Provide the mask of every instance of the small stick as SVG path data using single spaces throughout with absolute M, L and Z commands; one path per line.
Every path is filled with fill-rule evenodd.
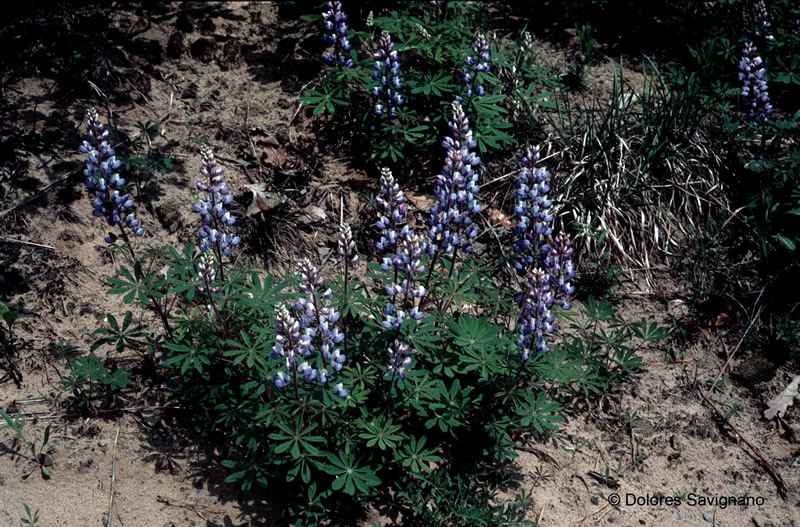
M 20 240 L 18 240 L 2 237 L 4 238 L 0 238 L 0 242 L 9 243 L 15 243 L 19 244 L 24 245 L 55 250 L 55 247 L 50 246 L 37 243 Z
M 787 495 L 787 491 L 785 483 L 779 473 L 775 470 L 756 446 L 755 446 L 738 431 L 718 407 L 708 398 L 700 392 L 703 399 L 708 406 L 715 411 L 718 415 L 736 435 L 740 439 L 748 446 L 758 459 L 764 468 L 772 478 L 776 485 L 778 493 L 782 498 L 786 499 Z
M 737 352 L 750 330 L 758 319 L 763 308 L 763 305 L 755 315 L 751 321 L 745 332 L 740 339 L 732 353 L 729 355 L 727 360 L 704 396 L 704 400 L 708 398 L 719 380 Z
M 113 519 L 112 513 L 113 511 L 113 503 L 115 484 L 116 453 L 118 440 L 120 431 L 120 427 L 118 423 L 112 454 L 112 464 L 111 487 L 106 527 L 111 527 Z

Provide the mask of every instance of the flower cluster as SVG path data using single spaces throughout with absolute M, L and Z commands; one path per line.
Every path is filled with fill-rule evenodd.
M 326 286 L 318 270 L 308 259 L 304 259 L 299 267 L 300 282 L 298 288 L 304 295 L 295 301 L 294 308 L 299 315 L 296 319 L 285 306 L 279 306 L 276 321 L 276 341 L 271 355 L 273 359 L 285 358 L 285 369 L 277 372 L 274 378 L 277 388 L 283 388 L 292 380 L 296 381 L 298 372 L 305 382 L 327 384 L 329 375 L 340 372 L 347 358 L 335 347 L 345 339 L 336 325 L 340 317 L 340 313 L 324 303 L 332 296 L 332 291 Z M 315 352 L 319 353 L 318 358 L 322 364 L 315 368 L 309 361 Z M 345 398 L 348 392 L 339 384 L 334 389 L 334 393 Z
M 445 139 L 443 145 L 447 152 L 444 166 L 441 174 L 436 177 L 434 192 L 436 202 L 430 211 L 430 215 L 428 236 L 431 242 L 428 246 L 431 255 L 438 251 L 448 255 L 460 247 L 468 253 L 473 251 L 472 240 L 478 233 L 471 216 L 480 212 L 483 208 L 475 196 L 479 190 L 477 173 L 474 168 L 480 164 L 480 159 L 472 150 L 476 146 L 469 123 L 460 103 L 454 102 L 452 106 L 452 119 L 449 124 L 452 136 Z
M 372 94 L 380 99 L 375 106 L 375 114 L 380 116 L 387 112 L 390 118 L 396 117 L 396 109 L 405 102 L 400 92 L 402 85 L 399 68 L 400 64 L 390 35 L 387 31 L 383 31 L 378 41 L 377 48 L 373 56 L 375 60 L 375 72 L 372 77 L 379 84 L 373 88 Z
M 322 38 L 325 43 L 333 46 L 334 50 L 326 54 L 325 58 L 326 64 L 337 64 L 351 68 L 354 66 L 354 61 L 349 57 L 349 53 L 351 46 L 347 36 L 348 32 L 348 25 L 346 24 L 347 16 L 342 10 L 342 6 L 340 1 L 328 1 L 327 6 L 328 10 L 322 14 L 324 28 L 325 32 Z
M 344 222 L 340 224 L 338 241 L 337 246 L 337 252 L 350 264 L 355 265 L 359 260 L 359 256 L 356 251 L 356 245 L 353 239 L 352 230 L 349 224 Z
M 557 300 L 563 310 L 571 309 L 569 298 L 575 290 L 570 281 L 575 276 L 574 253 L 569 236 L 563 232 L 552 238 L 553 215 L 549 211 L 552 203 L 548 196 L 550 191 L 550 173 L 544 168 L 533 168 L 539 157 L 539 147 L 528 147 L 521 160 L 522 169 L 517 180 L 517 186 L 515 210 L 518 219 L 515 233 L 518 239 L 514 249 L 520 258 L 514 265 L 518 274 L 525 279 L 522 290 L 515 298 L 522 310 L 517 325 L 518 338 L 514 341 L 522 350 L 522 360 L 527 361 L 533 351 L 548 352 L 550 348 L 545 336 L 554 330 L 554 316 L 550 310 Z
M 474 95 L 481 96 L 485 95 L 485 88 L 481 85 L 477 85 L 477 78 L 479 73 L 490 71 L 492 61 L 489 42 L 483 34 L 479 34 L 475 39 L 472 45 L 472 50 L 474 54 L 469 56 L 465 60 L 465 64 L 466 68 L 462 71 L 462 80 L 467 87 L 465 98 L 468 100 L 472 98 L 474 89 Z
M 407 209 L 403 194 L 389 169 L 382 168 L 380 195 L 375 199 L 382 211 L 376 226 L 380 231 L 380 238 L 375 247 L 384 255 L 380 267 L 386 271 L 394 268 L 394 281 L 385 287 L 385 291 L 392 299 L 382 310 L 385 318 L 382 324 L 385 328 L 399 329 L 408 316 L 420 321 L 425 316 L 419 309 L 416 299 L 422 299 L 426 293 L 425 287 L 417 283 L 417 279 L 426 271 L 421 261 L 425 248 L 422 238 L 413 232 L 406 223 L 405 216 Z M 397 301 L 398 296 L 402 297 L 402 305 L 398 306 Z
M 774 37 L 771 32 L 771 23 L 769 19 L 770 17 L 763 0 L 758 0 L 753 6 L 755 26 L 756 26 L 755 33 L 756 36 L 762 38 L 766 41 L 773 41 Z
M 87 111 L 86 125 L 87 137 L 78 149 L 86 155 L 84 174 L 86 187 L 94 193 L 93 208 L 93 215 L 97 217 L 105 217 L 109 226 L 121 226 L 122 218 L 135 236 L 142 236 L 144 231 L 139 220 L 135 218 L 134 202 L 130 194 L 125 191 L 125 181 L 116 171 L 122 163 L 115 156 L 115 152 L 108 142 L 109 132 L 100 121 L 96 110 L 91 109 Z M 106 243 L 114 243 L 117 239 L 115 234 L 109 233 L 105 239 Z
M 409 355 L 409 346 L 395 339 L 393 345 L 387 348 L 386 352 L 389 357 L 389 364 L 387 369 L 392 375 L 396 374 L 401 379 L 405 379 L 405 370 L 411 363 L 411 358 Z
M 513 264 L 519 276 L 524 276 L 531 267 L 544 261 L 547 257 L 549 249 L 547 239 L 552 233 L 552 222 L 553 218 L 550 212 L 551 202 L 549 198 L 551 174 L 544 167 L 534 168 L 534 164 L 539 160 L 539 148 L 529 146 L 521 160 L 522 169 L 517 179 L 515 210 L 518 220 L 515 232 L 518 238 L 514 248 L 520 259 Z
M 201 152 L 203 157 L 200 172 L 206 179 L 196 181 L 196 187 L 199 192 L 206 193 L 204 197 L 200 197 L 193 206 L 193 210 L 201 215 L 203 222 L 203 227 L 197 232 L 200 238 L 199 249 L 203 252 L 210 248 L 220 255 L 231 256 L 232 248 L 240 242 L 240 237 L 228 231 L 228 227 L 234 225 L 236 220 L 226 208 L 233 201 L 233 196 L 226 184 L 222 179 L 223 168 L 219 166 L 212 151 L 204 146 Z
M 747 107 L 747 115 L 755 127 L 767 121 L 769 115 L 773 114 L 773 108 L 770 102 L 767 83 L 765 79 L 766 74 L 761 57 L 757 53 L 757 47 L 749 41 L 742 50 L 742 58 L 739 64 L 739 79 L 743 85 L 741 94 Z
M 218 293 L 221 287 L 213 285 L 216 280 L 216 271 L 214 259 L 207 254 L 203 254 L 197 266 L 198 270 L 198 279 L 202 281 L 203 285 L 197 287 L 199 292 L 209 294 Z

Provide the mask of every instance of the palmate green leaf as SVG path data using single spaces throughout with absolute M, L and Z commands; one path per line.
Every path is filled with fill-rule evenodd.
M 131 303 L 138 297 L 139 302 L 144 305 L 148 304 L 149 298 L 159 298 L 164 295 L 154 287 L 159 287 L 164 284 L 158 283 L 150 283 L 154 275 L 143 276 L 140 263 L 136 262 L 134 266 L 134 274 L 125 266 L 120 267 L 120 272 L 122 279 L 114 277 L 110 277 L 107 279 L 112 288 L 108 290 L 108 294 L 123 295 L 123 302 L 127 304 Z
M 405 436 L 397 433 L 401 430 L 401 426 L 393 424 L 391 420 L 380 417 L 368 422 L 361 422 L 360 427 L 365 431 L 359 434 L 359 437 L 367 440 L 367 447 L 373 447 L 377 446 L 380 450 L 395 449 L 398 443 L 402 442 Z
M 233 357 L 233 364 L 236 365 L 244 361 L 248 368 L 253 368 L 256 366 L 263 371 L 267 369 L 267 360 L 270 348 L 266 332 L 260 332 L 253 340 L 248 333 L 242 331 L 238 340 L 229 340 L 225 342 L 228 349 L 224 352 L 224 356 L 229 357 Z
M 451 83 L 452 77 L 440 71 L 429 74 L 424 74 L 421 83 L 410 91 L 413 94 L 423 94 L 427 96 L 432 94 L 438 97 L 442 97 L 445 93 L 448 94 L 447 100 L 451 100 L 451 96 L 455 91 L 456 85 Z
M 441 458 L 437 453 L 438 449 L 434 448 L 424 448 L 427 441 L 427 436 L 422 436 L 418 439 L 412 435 L 409 441 L 403 444 L 402 448 L 395 450 L 395 459 L 401 462 L 403 466 L 409 468 L 412 472 L 419 473 L 428 473 L 432 471 L 430 464 L 439 462 Z
M 92 344 L 90 351 L 94 351 L 106 344 L 110 344 L 114 346 L 117 352 L 122 352 L 127 348 L 139 348 L 139 341 L 147 338 L 148 334 L 145 326 L 140 324 L 132 325 L 133 317 L 133 313 L 129 311 L 125 314 L 121 327 L 114 315 L 108 314 L 106 318 L 109 328 L 99 328 L 92 333 L 96 335 L 105 335 Z
M 546 430 L 553 431 L 558 430 L 558 424 L 565 421 L 564 417 L 557 414 L 563 407 L 558 403 L 550 399 L 545 392 L 536 393 L 529 391 L 517 407 L 517 414 L 521 417 L 520 424 L 525 427 L 532 427 L 542 435 Z
M 451 319 L 447 321 L 450 336 L 453 338 L 453 343 L 457 346 L 474 350 L 491 345 L 496 342 L 496 336 L 499 332 L 501 328 L 493 325 L 484 318 L 479 318 L 469 315 L 463 315 L 455 319 Z
M 325 472 L 336 477 L 333 481 L 331 488 L 335 491 L 343 490 L 346 494 L 353 495 L 357 492 L 363 495 L 369 495 L 371 487 L 379 486 L 381 481 L 376 474 L 377 469 L 363 463 L 363 459 L 356 460 L 352 451 L 337 454 L 330 452 L 325 452 L 328 463 L 317 462 L 317 466 Z
M 296 419 L 293 429 L 283 422 L 278 423 L 279 432 L 275 432 L 269 435 L 270 439 L 279 442 L 274 451 L 277 454 L 288 452 L 294 459 L 300 458 L 301 452 L 312 456 L 316 456 L 320 455 L 320 451 L 313 443 L 324 443 L 324 438 L 313 434 L 317 427 L 316 423 L 304 427 L 302 419 Z
M 162 364 L 167 367 L 179 365 L 181 375 L 185 374 L 191 368 L 199 373 L 203 373 L 204 367 L 211 364 L 210 356 L 214 354 L 215 350 L 211 348 L 196 347 L 192 342 L 168 342 L 163 345 L 171 352 L 168 359 Z

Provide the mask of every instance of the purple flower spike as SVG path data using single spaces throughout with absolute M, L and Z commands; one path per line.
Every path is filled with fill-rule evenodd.
M 518 219 L 517 225 L 514 231 L 518 238 L 514 248 L 520 259 L 513 264 L 519 276 L 524 276 L 528 270 L 537 264 L 542 266 L 549 249 L 546 241 L 552 232 L 552 222 L 553 218 L 549 211 L 552 203 L 548 196 L 550 189 L 550 174 L 544 167 L 534 168 L 534 164 L 539 160 L 539 148 L 528 146 L 521 160 L 522 169 L 517 179 L 515 211 Z
M 209 294 L 217 293 L 221 290 L 219 286 L 212 286 L 216 279 L 216 272 L 214 259 L 206 253 L 202 255 L 198 264 L 198 277 L 203 283 L 203 285 L 197 287 L 199 292 Z
M 372 94 L 378 98 L 375 108 L 375 114 L 379 116 L 386 114 L 391 118 L 396 118 L 396 109 L 405 102 L 400 92 L 402 88 L 402 82 L 400 76 L 400 65 L 397 53 L 394 49 L 390 34 L 384 30 L 378 40 L 377 49 L 373 56 L 375 63 L 375 72 L 372 77 L 379 84 L 372 89 Z
M 354 62 L 349 53 L 351 46 L 347 37 L 348 31 L 348 27 L 346 23 L 347 16 L 342 10 L 342 6 L 340 1 L 329 1 L 327 5 L 328 10 L 322 14 L 324 33 L 322 39 L 327 44 L 333 46 L 334 50 L 326 54 L 325 59 L 326 63 L 331 64 L 336 64 L 350 68 L 354 67 Z
M 441 174 L 436 177 L 434 192 L 436 203 L 431 209 L 428 236 L 431 242 L 428 246 L 429 253 L 442 252 L 450 255 L 458 246 L 470 254 L 472 250 L 472 239 L 478 235 L 477 228 L 473 222 L 472 215 L 481 211 L 482 207 L 476 196 L 479 190 L 478 175 L 475 169 L 480 163 L 480 158 L 472 151 L 477 145 L 473 138 L 469 123 L 460 103 L 454 102 L 452 106 L 453 112 L 449 125 L 452 135 L 444 140 L 443 145 L 447 150 L 445 163 Z
M 337 246 L 337 252 L 346 260 L 351 264 L 354 265 L 359 261 L 359 256 L 356 251 L 356 245 L 353 239 L 352 230 L 349 224 L 345 223 L 340 224 L 338 243 Z
M 761 57 L 757 53 L 757 47 L 748 41 L 743 49 L 739 68 L 740 72 L 738 76 L 743 85 L 741 95 L 747 107 L 747 114 L 754 126 L 759 126 L 768 120 L 769 115 L 774 112 L 768 92 L 768 86 L 765 78 L 766 74 Z
M 527 361 L 533 351 L 546 352 L 551 351 L 545 340 L 546 335 L 552 332 L 554 328 L 553 323 L 555 318 L 551 313 L 550 309 L 553 303 L 553 295 L 548 277 L 542 269 L 533 269 L 521 295 L 522 309 L 517 328 L 518 336 L 514 343 L 522 349 L 522 360 Z
M 203 145 L 201 150 L 202 156 L 202 164 L 200 172 L 204 179 L 196 181 L 196 188 L 202 195 L 193 206 L 193 210 L 202 216 L 203 226 L 198 232 L 200 240 L 198 247 L 203 253 L 210 248 L 220 255 L 231 256 L 233 247 L 240 242 L 240 237 L 228 231 L 229 227 L 235 224 L 236 220 L 226 208 L 234 199 L 229 187 L 222 179 L 223 169 L 218 163 L 210 149 Z
M 482 72 L 490 72 L 492 60 L 489 43 L 484 34 L 479 34 L 473 42 L 472 47 L 473 55 L 468 56 L 464 62 L 466 67 L 462 72 L 462 80 L 467 87 L 465 97 L 468 101 L 473 95 L 482 96 L 486 94 L 484 86 L 477 83 L 478 74 Z
M 426 293 L 425 287 L 416 282 L 426 270 L 421 261 L 422 256 L 426 251 L 426 247 L 421 237 L 413 232 L 406 223 L 407 206 L 404 200 L 404 195 L 389 169 L 383 168 L 381 178 L 381 189 L 376 201 L 381 209 L 379 219 L 375 226 L 381 231 L 376 247 L 384 256 L 380 267 L 385 271 L 394 270 L 395 279 L 385 288 L 385 293 L 392 298 L 382 310 L 384 317 L 382 324 L 387 329 L 399 329 L 408 315 L 418 321 L 425 315 L 419 310 L 419 304 Z
M 125 181 L 116 171 L 122 163 L 115 158 L 115 152 L 108 142 L 109 132 L 100 121 L 96 110 L 90 108 L 87 112 L 86 123 L 87 136 L 78 149 L 86 155 L 84 174 L 86 187 L 94 194 L 92 214 L 97 217 L 104 217 L 109 226 L 121 225 L 123 221 L 131 230 L 135 236 L 141 236 L 145 233 L 140 221 L 135 218 L 134 202 L 131 196 L 125 190 Z M 106 243 L 114 243 L 117 239 L 115 234 L 109 233 L 105 239 Z
M 766 41 L 773 41 L 774 37 L 772 34 L 770 17 L 763 0 L 760 0 L 754 3 L 753 10 L 754 20 L 756 28 L 755 33 L 756 36 L 762 38 Z
M 409 355 L 409 346 L 395 339 L 393 345 L 387 348 L 386 352 L 389 357 L 389 364 L 386 369 L 393 374 L 396 373 L 400 379 L 405 379 L 405 370 L 411 363 L 411 358 Z

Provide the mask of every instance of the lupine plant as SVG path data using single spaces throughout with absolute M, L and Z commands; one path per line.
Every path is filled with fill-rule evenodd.
M 389 33 L 383 30 L 378 41 L 377 48 L 373 56 L 375 60 L 375 72 L 372 78 L 379 83 L 373 88 L 372 93 L 378 100 L 375 105 L 375 114 L 379 116 L 386 114 L 391 118 L 397 117 L 397 108 L 404 103 L 404 99 L 400 92 L 402 85 L 400 74 L 400 63 Z

